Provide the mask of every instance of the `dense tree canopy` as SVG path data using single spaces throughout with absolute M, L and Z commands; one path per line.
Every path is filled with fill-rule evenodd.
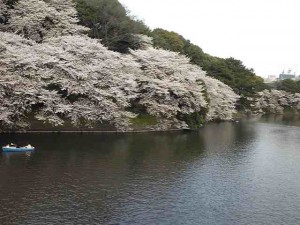
M 206 76 L 204 71 L 198 66 L 190 64 L 188 58 L 177 53 L 160 49 L 155 49 L 150 46 L 151 38 L 141 35 L 137 36 L 143 49 L 138 50 L 131 50 L 129 54 L 123 54 L 109 50 L 101 44 L 98 39 L 93 39 L 84 34 L 88 29 L 77 24 L 76 12 L 73 3 L 68 0 L 20 0 L 12 7 L 1 1 L 0 7 L 5 9 L 8 16 L 0 33 L 0 128 L 15 128 L 29 126 L 32 118 L 56 126 L 61 126 L 68 122 L 76 126 L 97 126 L 104 123 L 110 125 L 119 130 L 131 129 L 135 118 L 145 115 L 151 116 L 156 123 L 149 125 L 147 129 L 195 128 L 207 120 L 230 119 L 235 111 L 235 103 L 238 98 L 231 88 L 217 80 Z
M 64 36 L 56 38 L 52 38 L 41 44 L 31 42 L 9 33 L 1 33 L 1 40 L 0 45 L 2 52 L 0 59 L 5 69 L 2 76 L 0 85 L 2 95 L 1 101 L 2 110 L 0 114 L 7 116 L 3 121 L 9 125 L 15 121 L 25 124 L 27 113 L 33 113 L 36 119 L 50 123 L 55 126 L 63 124 L 65 119 L 69 119 L 75 126 L 83 122 L 87 125 L 91 125 L 96 122 L 108 121 L 117 128 L 125 130 L 128 125 L 128 120 L 132 115 L 124 110 L 129 104 L 129 99 L 135 96 L 135 82 L 132 76 L 138 68 L 132 61 L 113 52 L 108 50 L 95 40 L 84 37 L 76 36 Z
M 138 100 L 138 104 L 144 106 L 149 114 L 151 115 L 169 119 L 174 123 L 178 119 L 187 122 L 187 118 L 192 115 L 194 120 L 206 121 L 215 120 L 225 120 L 232 119 L 232 116 L 235 111 L 235 104 L 238 97 L 228 86 L 217 80 L 206 76 L 204 71 L 200 67 L 190 64 L 189 59 L 184 56 L 174 52 L 167 51 L 160 49 L 150 48 L 146 50 L 137 50 L 131 52 L 135 60 L 141 64 L 143 72 L 142 80 L 139 76 L 138 89 L 139 95 Z
M 120 4 L 118 0 L 74 0 L 78 13 L 80 24 L 90 28 L 89 36 L 93 38 L 101 39 L 103 44 L 110 49 L 119 52 L 127 52 L 131 49 L 136 49 L 140 48 L 140 38 L 135 34 L 146 34 L 152 36 L 154 46 L 186 55 L 190 59 L 192 63 L 202 67 L 207 73 L 207 75 L 214 77 L 232 87 L 236 93 L 242 96 L 251 96 L 258 91 L 262 90 L 267 87 L 263 84 L 263 79 L 255 75 L 252 69 L 246 68 L 241 61 L 231 58 L 225 59 L 212 56 L 203 52 L 201 48 L 187 40 L 179 34 L 158 28 L 150 31 L 144 23 L 131 17 L 125 8 Z M 36 35 L 35 39 L 40 39 L 40 37 L 50 25 L 55 32 L 60 32 L 58 27 L 62 27 L 64 21 L 68 22 L 71 17 L 74 21 L 74 11 L 68 11 L 69 17 L 64 20 L 61 16 L 66 14 L 57 12 L 51 14 L 51 11 L 48 7 L 48 15 L 44 18 L 37 17 L 32 20 L 32 14 L 29 9 L 23 8 L 19 2 L 15 7 L 15 11 L 10 12 L 13 13 L 22 12 L 29 14 L 21 20 L 13 16 L 14 19 L 9 22 L 11 24 L 10 28 L 15 32 L 22 32 L 26 35 Z M 68 6 L 68 1 L 57 1 L 52 7 L 59 3 L 57 7 L 67 8 L 64 4 Z M 35 7 L 45 10 L 41 5 L 45 4 L 40 1 L 36 0 Z M 6 2 L 9 7 L 17 0 L 0 0 Z M 74 28 L 70 27 L 70 32 Z
M 251 96 L 258 91 L 262 90 L 267 87 L 263 84 L 263 79 L 255 75 L 252 69 L 246 68 L 241 61 L 231 58 L 225 59 L 212 56 L 203 52 L 199 46 L 193 44 L 177 33 L 158 28 L 151 31 L 141 22 L 130 17 L 123 6 L 116 0 L 76 0 L 81 24 L 91 28 L 90 36 L 94 38 L 98 38 L 102 39 L 102 43 L 110 49 L 121 52 L 128 52 L 129 49 L 136 49 L 140 47 L 139 40 L 135 34 L 140 33 L 150 35 L 153 39 L 154 46 L 160 48 L 180 53 L 185 55 L 190 59 L 192 63 L 202 67 L 202 69 L 206 71 L 208 75 L 222 81 L 234 89 L 234 91 L 242 96 Z
M 134 49 L 139 47 L 137 38 L 134 34 L 141 34 L 145 33 L 148 29 L 143 22 L 135 19 L 131 18 L 125 8 L 116 0 L 75 0 L 77 4 L 77 9 L 80 22 L 83 25 L 90 28 L 90 37 L 95 38 L 101 39 L 103 44 L 111 50 L 122 52 L 128 52 L 129 48 Z

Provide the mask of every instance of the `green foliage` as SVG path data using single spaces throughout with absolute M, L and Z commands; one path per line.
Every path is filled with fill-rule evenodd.
M 134 127 L 139 128 L 140 128 L 153 125 L 157 124 L 157 118 L 148 114 L 139 114 L 136 118 L 132 118 L 131 120 L 131 124 L 132 123 Z
M 134 118 L 131 118 L 130 121 L 132 124 L 134 128 L 145 128 L 145 126 L 147 126 L 156 125 L 158 122 L 156 117 L 148 114 L 145 106 L 140 105 L 137 100 L 134 101 L 131 101 L 131 107 L 130 107 L 125 110 L 132 112 L 136 114 L 138 114 L 138 116 Z
M 194 129 L 198 129 L 205 123 L 205 119 L 207 111 L 208 110 L 204 110 L 200 112 L 196 112 L 189 114 L 180 114 L 176 117 L 178 117 L 178 119 L 185 121 L 189 127 L 189 128 Z
M 293 93 L 300 93 L 300 81 L 296 81 L 288 79 L 280 81 L 279 81 L 275 83 L 275 85 L 276 89 L 281 90 L 282 90 Z
M 19 1 L 17 0 L 4 0 L 3 2 L 10 7 L 11 7 L 17 2 Z
M 183 53 L 183 50 L 185 45 L 185 41 L 183 37 L 178 34 L 174 32 L 169 32 L 159 28 L 153 30 L 150 35 L 153 37 L 153 42 L 154 46 L 162 48 L 168 50 Z
M 129 48 L 134 49 L 139 48 L 137 39 L 134 34 L 146 33 L 148 30 L 147 26 L 141 21 L 135 19 L 129 16 L 125 8 L 116 0 L 75 0 L 77 4 L 78 15 L 80 20 L 80 24 L 90 28 L 89 36 L 93 38 L 101 39 L 103 44 L 112 50 L 125 53 L 128 52 Z

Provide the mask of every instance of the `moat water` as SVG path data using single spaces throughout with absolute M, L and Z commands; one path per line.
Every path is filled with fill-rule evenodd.
M 34 153 L 0 153 L 0 224 L 136 224 L 165 224 L 252 225 L 295 225 L 300 223 L 300 120 L 272 117 L 254 121 L 214 123 L 206 125 L 197 132 L 177 132 L 114 134 L 0 134 L 0 145 L 15 141 L 21 144 L 29 142 L 38 148 Z

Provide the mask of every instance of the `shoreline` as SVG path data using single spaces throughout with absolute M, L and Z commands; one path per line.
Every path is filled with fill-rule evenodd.
M 61 131 L 57 130 L 49 131 L 51 130 L 39 131 L 30 130 L 26 131 L 1 131 L 0 134 L 18 134 L 35 133 L 39 134 L 46 133 L 57 133 L 55 134 L 64 133 L 109 133 L 116 134 L 135 133 L 142 133 L 167 132 L 185 132 L 196 131 L 198 130 L 188 129 L 170 129 L 166 130 L 141 130 L 123 131 L 104 131 L 106 130 L 100 131 L 90 131 L 86 130 L 80 131 L 73 130 L 75 131 L 69 130 L 63 130 Z
M 177 128 L 171 129 L 162 130 L 156 129 L 151 129 L 131 130 L 122 131 L 118 130 L 16 130 L 0 131 L 0 135 L 3 134 L 16 134 L 37 133 L 35 134 L 42 133 L 53 133 L 57 134 L 62 133 L 101 133 L 106 134 L 104 133 L 111 134 L 134 133 L 151 133 L 158 132 L 156 133 L 165 132 L 193 132 L 198 131 L 203 127 L 208 124 L 215 123 L 220 123 L 227 122 L 234 123 L 242 121 L 242 117 L 237 117 L 234 119 L 230 120 L 216 121 L 212 121 L 204 123 L 200 128 L 196 129 L 187 128 L 181 129 L 175 129 Z
M 235 123 L 239 122 L 245 119 L 250 117 L 245 114 L 242 113 L 230 120 L 214 121 L 210 121 L 203 124 L 200 128 L 196 129 L 185 128 L 183 129 L 168 129 L 164 130 L 154 129 L 129 130 L 122 131 L 118 130 L 71 130 L 73 129 L 67 130 L 46 130 L 48 129 L 42 130 L 6 130 L 0 131 L 0 135 L 3 134 L 27 134 L 34 133 L 38 134 L 49 133 L 53 133 L 57 134 L 62 133 L 79 133 L 77 134 L 84 133 L 94 133 L 113 134 L 134 133 L 151 133 L 158 132 L 156 133 L 165 132 L 191 132 L 198 131 L 203 127 L 208 124 L 215 123 L 222 123 L 226 122 Z M 257 114 L 259 115 L 252 116 L 255 118 L 262 115 L 263 114 Z

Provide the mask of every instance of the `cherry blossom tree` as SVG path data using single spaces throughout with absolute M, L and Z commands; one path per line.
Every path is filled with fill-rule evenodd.
M 74 3 L 69 0 L 49 0 L 45 1 L 39 0 L 19 0 L 12 9 L 8 10 L 9 18 L 7 26 L 7 30 L 18 34 L 26 38 L 39 42 L 51 37 L 56 37 L 64 35 L 74 35 L 81 34 L 88 30 L 88 29 L 82 26 L 78 25 L 77 13 L 74 7 Z
M 300 93 L 290 93 L 285 91 L 279 90 L 265 90 L 263 91 L 258 93 L 253 105 L 252 106 L 256 112 L 263 113 L 273 113 L 282 114 L 285 108 L 286 109 L 287 108 L 292 109 L 296 111 L 300 110 Z
M 25 111 L 19 111 L 21 114 L 27 112 L 33 106 L 39 106 L 39 109 L 35 116 L 37 119 L 49 122 L 54 125 L 60 125 L 63 123 L 62 118 L 69 118 L 74 125 L 78 125 L 82 119 L 87 123 L 109 121 L 115 126 L 120 129 L 126 129 L 129 125 L 128 119 L 135 115 L 124 110 L 129 104 L 130 99 L 136 96 L 134 89 L 136 85 L 133 74 L 139 69 L 130 58 L 108 50 L 97 41 L 86 37 L 78 36 L 65 36 L 58 38 L 49 39 L 46 43 L 40 44 L 24 39 L 16 35 L 8 33 L 1 33 L 0 44 L 2 51 L 0 58 L 1 62 L 6 66 L 5 71 L 9 71 L 10 73 L 2 77 L 1 84 L 3 88 L 11 90 L 7 95 L 15 105 L 20 105 L 23 96 L 17 93 L 33 93 L 28 98 L 33 97 Z M 13 112 L 12 104 L 5 104 L 9 111 Z M 15 100 L 16 95 L 21 97 L 19 102 Z M 12 82 L 12 86 L 7 86 L 8 82 Z M 17 117 L 12 116 L 10 121 Z M 60 119 L 58 115 L 62 116 Z
M 231 88 L 217 80 L 206 76 L 206 74 L 200 67 L 190 64 L 189 59 L 184 56 L 174 52 L 167 51 L 160 49 L 149 48 L 146 50 L 137 50 L 131 52 L 135 60 L 140 64 L 143 71 L 142 75 L 138 76 L 138 80 L 139 104 L 145 107 L 148 114 L 176 121 L 179 115 L 188 115 L 194 113 L 205 114 L 208 110 L 206 121 L 219 119 L 224 120 L 231 119 L 235 109 L 235 104 L 238 98 Z M 181 126 L 185 124 L 180 121 Z
M 236 103 L 239 98 L 239 96 L 235 93 L 233 91 L 229 86 L 216 79 L 212 78 L 208 76 L 204 76 L 202 79 L 205 84 L 208 101 L 208 112 L 206 116 L 206 120 L 208 121 L 215 120 L 231 120 L 233 116 L 236 112 Z

